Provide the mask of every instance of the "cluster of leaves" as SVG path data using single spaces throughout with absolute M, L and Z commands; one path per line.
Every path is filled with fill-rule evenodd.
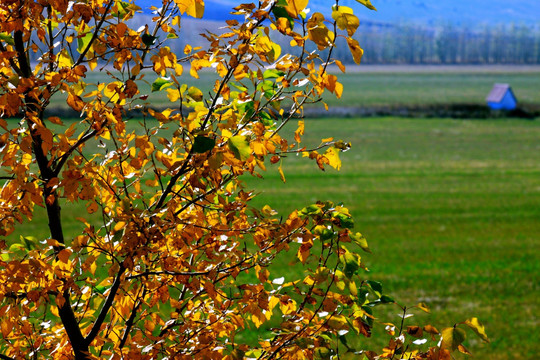
M 377 282 L 362 280 L 363 263 L 354 246 L 369 251 L 363 235 L 352 231 L 353 223 L 346 207 L 321 202 L 279 219 L 271 208 L 255 209 L 248 205 L 254 195 L 241 187 L 240 174 L 258 175 L 268 165 L 280 163 L 288 154 L 297 153 L 316 161 L 319 168 L 340 167 L 339 152 L 347 149 L 349 144 L 329 138 L 313 149 L 301 147 L 304 124 L 300 119 L 292 141 L 280 136 L 286 124 L 301 116 L 303 104 L 319 101 L 326 90 L 340 97 L 344 87 L 326 70 L 333 62 L 344 72 L 344 65 L 331 57 L 337 35 L 345 38 L 355 60 L 359 63 L 363 51 L 352 37 L 359 23 L 352 9 L 334 4 L 331 20 L 320 13 L 307 13 L 308 0 L 269 0 L 237 5 L 222 34 L 206 33 L 207 49 L 186 47 L 183 54 L 174 54 L 166 45 L 167 39 L 180 36 L 182 16 L 203 17 L 204 0 L 163 0 L 150 25 L 134 30 L 128 24 L 139 9 L 134 3 L 115 0 L 69 1 L 61 0 L 5 0 L 0 5 L 0 168 L 0 237 L 10 235 L 17 225 L 31 220 L 37 206 L 46 209 L 50 237 L 44 239 L 22 238 L 19 244 L 0 242 L 0 358 L 151 359 L 330 358 L 343 354 L 373 358 L 377 355 L 353 344 L 346 334 L 370 336 L 375 318 L 371 309 L 381 303 L 393 303 Z M 271 264 L 278 254 L 293 250 L 307 271 L 304 279 L 275 278 Z M 462 330 L 444 330 L 442 344 L 424 352 L 407 352 L 409 358 L 445 359 L 450 350 L 461 349 Z M 80 120 L 68 123 L 45 114 L 53 96 L 65 96 L 67 105 L 80 114 Z M 82 203 L 87 214 L 76 214 L 83 230 L 76 234 L 65 234 L 62 205 Z M 182 82 L 185 66 L 195 79 L 201 71 L 212 71 L 217 77 L 209 95 Z M 145 104 L 149 97 L 140 90 L 146 81 L 154 92 L 166 92 L 172 107 L 159 111 Z M 401 329 L 380 356 L 393 358 L 403 350 L 402 336 L 419 334 Z M 272 326 L 272 334 L 251 344 L 242 337 L 249 329 Z M 134 108 L 144 109 L 138 132 L 127 126 L 127 113 Z M 282 54 L 274 38 L 286 36 L 301 55 Z M 94 85 L 85 80 L 87 72 L 98 69 L 107 74 L 111 80 Z M 40 55 L 37 65 L 27 61 L 30 51 Z M 467 323 L 483 335 L 483 327 L 473 319 Z M 308 51 L 308 43 L 315 43 L 318 51 Z M 369 0 L 358 1 L 371 9 Z

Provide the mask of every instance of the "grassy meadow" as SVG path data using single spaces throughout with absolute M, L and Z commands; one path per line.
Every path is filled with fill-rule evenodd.
M 352 149 L 340 155 L 344 165 L 339 173 L 331 168 L 322 173 L 313 162 L 293 155 L 283 162 L 287 183 L 281 183 L 276 167 L 269 166 L 263 180 L 245 177 L 246 188 L 253 188 L 261 194 L 254 200 L 257 206 L 268 204 L 284 216 L 295 208 L 300 208 L 319 200 L 342 202 L 350 209 L 355 219 L 355 229 L 367 236 L 373 255 L 362 255 L 371 271 L 369 277 L 383 282 L 386 291 L 404 305 L 412 305 L 424 300 L 432 309 L 432 315 L 418 315 L 440 329 L 476 315 L 484 322 L 492 343 L 484 345 L 470 332 L 466 344 L 477 359 L 533 359 L 540 351 L 537 339 L 540 260 L 540 119 L 529 121 L 514 119 L 480 120 L 386 118 L 363 119 L 347 118 L 306 119 L 305 146 L 316 146 L 322 138 L 332 137 L 352 142 Z M 518 99 L 525 103 L 540 104 L 538 81 L 540 70 L 529 72 L 424 72 L 416 73 L 394 72 L 389 69 L 373 73 L 355 72 L 341 78 L 346 90 L 340 102 L 330 96 L 327 100 L 333 106 L 370 106 L 406 104 L 482 103 L 494 82 L 510 82 Z M 37 214 L 34 221 L 23 225 L 15 235 L 47 236 L 45 214 Z M 67 215 L 64 224 L 68 233 L 75 234 L 82 225 Z M 398 308 L 387 308 L 388 321 L 397 322 Z M 202 88 L 211 86 L 211 74 L 202 74 Z M 287 259 L 277 265 L 289 269 Z M 66 214 L 85 210 L 67 208 Z
M 540 76 L 540 67 L 521 68 L 516 67 L 462 66 L 403 66 L 399 67 L 385 66 L 352 67 L 351 72 L 341 76 L 340 80 L 344 86 L 343 98 L 339 99 L 329 96 L 326 100 L 330 106 L 366 106 L 427 105 L 466 104 L 483 105 L 488 94 L 494 83 L 509 83 L 513 90 L 520 104 L 540 104 L 540 92 L 538 88 L 538 80 Z
M 540 91 L 538 91 L 538 80 L 540 76 L 540 66 L 522 67 L 460 66 L 433 66 L 429 67 L 411 66 L 371 66 L 350 66 L 346 75 L 333 67 L 332 70 L 343 84 L 344 92 L 341 100 L 330 94 L 325 97 L 325 101 L 331 106 L 348 106 L 359 107 L 413 105 L 470 104 L 485 104 L 485 99 L 494 83 L 510 83 L 520 104 L 540 104 Z M 151 93 L 151 85 L 156 78 L 155 74 L 146 73 L 139 84 L 141 93 L 150 95 L 149 102 L 154 105 L 168 106 L 166 92 Z M 205 94 L 213 88 L 216 77 L 214 73 L 206 71 L 200 71 L 200 79 L 195 79 L 186 73 L 181 79 L 189 86 L 198 86 Z M 87 80 L 91 85 L 110 81 L 105 72 L 87 73 Z M 63 97 L 60 93 L 52 102 L 51 108 L 68 108 Z M 321 102 L 309 106 L 323 107 Z M 187 67 L 184 72 L 188 72 Z
M 540 271 L 538 247 L 540 230 L 540 125 L 539 121 L 507 120 L 478 121 L 473 120 L 374 118 L 370 119 L 319 119 L 306 122 L 307 146 L 330 134 L 353 142 L 353 148 L 342 155 L 343 167 L 339 173 L 330 169 L 323 174 L 305 159 L 292 158 L 285 162 L 286 184 L 281 183 L 276 170 L 269 170 L 263 181 L 246 180 L 247 184 L 261 191 L 257 201 L 260 205 L 269 204 L 282 214 L 320 199 L 345 202 L 355 218 L 356 228 L 368 238 L 373 255 L 363 256 L 371 271 L 369 278 L 382 281 L 387 291 L 408 306 L 424 300 L 433 309 L 430 320 L 439 328 L 454 324 L 472 316 L 478 316 L 485 324 L 492 343 L 486 346 L 470 335 L 467 347 L 480 359 L 532 359 L 540 349 L 534 335 L 538 324 L 538 275 Z M 388 309 L 389 321 L 397 321 L 398 308 Z

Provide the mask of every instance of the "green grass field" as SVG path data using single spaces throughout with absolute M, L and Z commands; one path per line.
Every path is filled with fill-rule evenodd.
M 343 98 L 337 100 L 333 94 L 325 95 L 325 101 L 332 106 L 370 107 L 374 106 L 462 104 L 485 104 L 485 98 L 491 89 L 494 83 L 509 83 L 512 87 L 520 104 L 540 104 L 540 91 L 538 91 L 538 80 L 540 76 L 540 67 L 533 67 L 526 71 L 510 66 L 502 69 L 483 66 L 443 67 L 419 71 L 419 66 L 397 66 L 377 67 L 370 73 L 370 66 L 361 66 L 356 68 L 351 66 L 351 72 L 346 74 L 335 72 L 344 86 Z M 150 85 L 155 79 L 157 75 L 147 73 L 140 85 L 141 94 L 150 94 L 150 104 L 156 106 L 170 106 L 165 92 L 151 93 Z M 200 72 L 200 79 L 195 79 L 190 76 L 187 67 L 182 78 L 189 86 L 198 86 L 205 94 L 213 87 L 216 75 L 210 72 Z M 87 74 L 87 82 L 95 84 L 110 81 L 104 72 L 95 72 Z M 68 108 L 61 93 L 52 100 L 51 108 Z M 321 102 L 311 106 L 322 106 Z M 91 86 L 88 91 L 94 90 Z
M 276 171 L 268 170 L 264 181 L 245 180 L 261 192 L 257 200 L 260 205 L 269 204 L 283 214 L 318 200 L 343 201 L 351 210 L 356 220 L 356 229 L 367 236 L 374 254 L 364 258 L 371 270 L 370 278 L 383 281 L 387 290 L 406 306 L 425 300 L 432 308 L 434 314 L 426 317 L 439 328 L 454 324 L 472 316 L 478 316 L 485 324 L 492 343 L 484 346 L 471 335 L 467 345 L 478 359 L 533 359 L 540 350 L 535 334 L 538 326 L 538 292 L 540 221 L 540 123 L 517 120 L 484 121 L 424 120 L 380 118 L 367 120 L 353 119 L 335 119 L 307 121 L 308 145 L 329 134 L 352 141 L 354 147 L 342 156 L 343 167 L 340 173 L 330 170 L 323 174 L 305 159 L 290 158 L 285 169 L 287 182 L 282 184 Z M 397 321 L 397 309 L 390 309 L 388 321 Z
M 444 71 L 436 69 L 418 72 L 417 66 L 395 68 L 391 67 L 371 73 L 364 69 L 361 73 L 341 74 L 340 79 L 344 86 L 344 91 L 342 99 L 336 99 L 330 95 L 326 101 L 332 106 L 352 106 L 363 107 L 368 106 L 409 105 L 472 104 L 485 104 L 485 99 L 494 83 L 509 83 L 513 90 L 520 104 L 540 104 L 540 91 L 538 91 L 539 68 L 535 68 L 529 72 L 519 72 L 509 66 L 507 70 L 500 71 L 480 66 L 476 68 L 478 72 L 473 72 L 474 67 L 453 68 Z

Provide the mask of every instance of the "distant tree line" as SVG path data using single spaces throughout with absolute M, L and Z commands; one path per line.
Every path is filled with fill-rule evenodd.
M 436 27 L 420 26 L 412 24 L 393 24 L 362 21 L 355 37 L 364 50 L 363 63 L 378 64 L 540 64 L 540 22 L 536 26 L 524 25 L 482 25 L 474 28 L 457 26 L 449 23 Z M 181 53 L 185 44 L 204 46 L 206 41 L 199 34 L 208 31 L 218 33 L 225 30 L 218 28 L 223 25 L 215 22 L 185 19 L 182 24 L 184 36 L 175 42 L 169 42 L 168 46 L 174 47 L 173 51 Z M 339 44 L 334 50 L 334 55 L 346 63 L 354 63 L 346 44 Z M 287 39 L 277 40 L 282 48 L 282 52 L 295 54 L 296 49 L 291 47 Z M 137 20 L 143 26 L 148 19 L 140 16 Z
M 436 27 L 420 26 L 412 24 L 393 24 L 362 21 L 355 37 L 365 51 L 361 63 L 368 64 L 540 64 L 540 22 L 537 26 L 521 25 L 486 25 L 473 28 L 457 26 L 449 23 Z M 186 19 L 182 23 L 183 37 L 166 43 L 176 54 L 182 54 L 186 44 L 206 47 L 207 41 L 199 35 L 206 32 L 220 33 L 224 31 L 220 22 Z M 338 39 L 338 45 L 334 50 L 334 56 L 345 63 L 354 63 L 344 39 Z M 151 16 L 141 15 L 129 21 L 133 28 L 142 27 L 151 22 Z M 292 48 L 287 39 L 274 39 L 282 46 L 282 53 L 290 53 L 295 55 L 299 48 Z M 29 52 L 30 61 L 36 62 L 41 54 Z M 76 41 L 71 52 L 76 54 Z
M 356 37 L 365 51 L 362 63 L 391 64 L 540 64 L 540 26 L 512 25 L 483 26 L 475 29 L 448 24 L 443 25 L 438 28 L 421 27 L 414 25 L 400 25 L 364 24 Z M 340 57 L 346 62 L 353 62 L 349 55 L 339 47 L 340 51 Z

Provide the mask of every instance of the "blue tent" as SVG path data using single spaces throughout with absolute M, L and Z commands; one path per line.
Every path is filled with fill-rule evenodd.
M 486 99 L 487 104 L 491 109 L 496 110 L 514 110 L 517 106 L 517 100 L 509 84 L 494 84 L 493 88 L 489 94 Z

